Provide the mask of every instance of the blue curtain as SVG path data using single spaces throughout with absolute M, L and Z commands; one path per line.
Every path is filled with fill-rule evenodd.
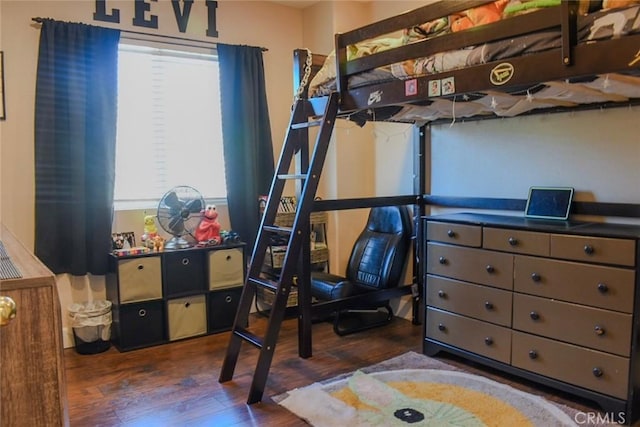
M 107 270 L 107 255 L 111 250 L 111 231 L 113 211 L 113 194 L 115 170 L 115 151 L 117 108 L 117 56 L 120 31 L 74 23 L 65 23 L 47 19 L 42 22 L 40 38 L 36 87 L 35 129 L 35 254 L 55 273 L 70 273 L 74 275 L 105 274 Z
M 253 247 L 260 220 L 258 202 L 258 195 L 268 195 L 274 171 L 274 159 L 268 108 L 267 103 L 262 49 L 257 47 L 217 44 L 220 71 L 221 89 L 221 107 L 224 155 L 225 162 L 228 204 L 231 226 L 247 244 L 249 249 Z

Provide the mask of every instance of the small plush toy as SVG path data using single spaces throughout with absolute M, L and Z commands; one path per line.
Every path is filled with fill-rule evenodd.
M 201 212 L 203 216 L 195 232 L 195 236 L 197 241 L 202 244 L 213 245 L 217 245 L 221 243 L 221 235 L 220 237 L 221 226 L 217 220 L 218 216 L 218 213 L 215 205 L 207 205 L 205 210 Z
M 153 244 L 153 248 L 154 252 L 162 252 L 164 249 L 165 240 L 162 236 L 158 235 L 156 235 L 151 241 Z
M 144 218 L 144 232 L 141 238 L 143 245 L 149 248 L 154 248 L 155 244 L 154 240 L 158 235 L 157 228 L 155 222 L 155 215 L 146 215 Z

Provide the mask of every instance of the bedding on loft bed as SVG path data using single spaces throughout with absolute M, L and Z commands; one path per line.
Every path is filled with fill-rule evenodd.
M 374 98 L 367 111 L 353 112 L 352 120 L 361 124 L 368 120 L 386 120 L 404 122 L 424 123 L 440 120 L 482 116 L 511 117 L 537 109 L 571 107 L 588 104 L 621 103 L 640 98 L 640 43 L 638 43 L 636 56 L 628 61 L 628 68 L 622 72 L 601 73 L 570 79 L 537 82 L 515 88 L 494 82 L 494 87 L 484 87 L 477 91 L 459 93 L 455 85 L 462 82 L 454 77 L 429 81 L 428 97 L 414 98 L 408 97 L 403 103 L 387 104 L 381 109 Z M 379 86 L 391 81 L 408 81 L 433 75 L 443 76 L 461 69 L 564 48 L 563 32 L 555 28 L 484 42 L 463 48 L 430 54 L 426 56 L 397 61 L 349 76 L 346 90 L 351 92 Z M 346 60 L 350 61 L 376 54 L 383 55 L 393 49 L 418 42 L 426 44 L 444 35 L 457 33 L 461 36 L 469 31 L 490 27 L 492 23 L 509 20 L 522 14 L 536 13 L 541 10 L 559 10 L 560 0 L 521 1 L 499 0 L 403 29 L 401 36 L 394 37 L 385 35 L 346 46 Z M 575 45 L 588 45 L 605 40 L 613 40 L 640 33 L 640 1 L 604 1 L 577 1 L 578 7 L 575 28 Z M 309 97 L 323 96 L 337 89 L 336 72 L 336 55 L 333 51 L 309 84 Z M 539 74 L 543 78 L 546 72 L 543 68 Z

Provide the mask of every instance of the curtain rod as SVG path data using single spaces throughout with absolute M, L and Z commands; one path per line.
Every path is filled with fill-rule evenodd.
M 119 30 L 124 33 L 139 35 L 155 37 L 177 40 L 181 41 L 199 43 L 215 47 L 218 43 L 189 38 L 183 37 L 174 36 L 166 35 L 161 35 L 136 31 L 128 30 Z M 33 17 L 32 20 L 33 21 L 40 24 L 47 19 L 54 20 L 50 18 Z M 264 52 L 268 51 L 268 48 L 264 47 L 259 48 Z M 175 42 L 172 44 L 180 44 Z M 100 27 L 103 28 L 109 28 L 107 27 Z

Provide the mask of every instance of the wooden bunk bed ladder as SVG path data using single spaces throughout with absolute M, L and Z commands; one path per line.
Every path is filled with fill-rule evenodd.
M 295 102 L 287 134 L 273 180 L 254 248 L 247 276 L 239 304 L 226 354 L 219 378 L 219 382 L 226 382 L 232 379 L 243 342 L 248 342 L 259 349 L 259 355 L 249 392 L 248 404 L 259 402 L 262 398 L 281 325 L 284 318 L 289 295 L 298 267 L 302 246 L 309 243 L 309 219 L 321 173 L 338 111 L 338 94 L 334 93 L 328 96 L 324 114 L 315 121 L 309 121 L 305 100 L 299 99 Z M 280 227 L 275 224 L 276 216 L 285 185 L 288 180 L 296 180 L 300 187 L 296 212 L 292 227 Z M 249 316 L 253 301 L 260 288 L 275 294 L 268 319 L 266 330 L 259 334 L 252 331 L 249 325 Z M 262 271 L 266 252 L 274 235 L 287 237 L 288 242 L 281 269 L 277 278 L 266 278 Z M 297 163 L 296 174 L 288 174 L 297 153 L 309 153 L 308 129 L 313 126 L 319 126 L 311 159 L 301 161 L 302 167 Z

